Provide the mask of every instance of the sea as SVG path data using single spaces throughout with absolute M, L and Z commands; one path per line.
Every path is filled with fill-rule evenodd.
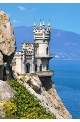
M 52 77 L 53 82 L 55 83 L 55 87 L 59 96 L 61 99 L 64 105 L 70 113 L 71 114 L 73 119 L 80 119 L 80 60 L 51 60 L 50 63 L 50 69 L 53 70 L 54 70 L 54 75 Z

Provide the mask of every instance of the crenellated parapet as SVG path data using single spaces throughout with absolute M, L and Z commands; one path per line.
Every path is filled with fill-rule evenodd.
M 50 20 L 48 23 L 48 27 L 46 29 L 44 19 L 42 22 L 40 19 L 40 27 L 38 29 L 36 26 L 36 21 L 34 21 L 34 30 L 33 28 L 34 36 L 34 40 L 45 40 L 49 41 L 50 39 L 50 29 L 51 31 L 50 24 Z

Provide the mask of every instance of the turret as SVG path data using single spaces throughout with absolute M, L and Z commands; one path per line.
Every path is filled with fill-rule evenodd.
M 50 38 L 50 22 L 49 20 L 48 26 L 46 29 L 44 19 L 42 22 L 40 19 L 40 28 L 38 28 L 34 29 L 34 39 L 35 53 L 35 60 L 36 58 L 35 62 L 35 66 L 36 72 L 39 71 L 45 71 L 49 70 L 49 61 L 52 57 L 50 54 L 49 46 Z
M 50 20 L 49 19 L 48 26 L 49 31 L 51 28 L 50 24 Z
M 36 29 L 36 21 L 34 21 L 34 29 Z
M 45 23 L 43 18 L 43 29 L 45 27 Z
M 34 31 L 33 29 L 34 35 L 34 39 L 35 43 L 45 43 L 43 42 L 48 43 L 49 43 L 50 39 L 50 21 L 48 24 L 48 28 L 45 27 L 45 23 L 43 19 L 43 21 L 40 20 L 40 28 L 38 28 L 36 27 L 36 23 L 34 21 Z
M 42 29 L 42 23 L 40 18 L 40 29 Z
M 36 48 L 35 46 L 36 52 L 36 57 L 37 55 L 41 57 L 41 56 L 46 57 L 49 59 L 50 58 L 51 58 L 49 51 L 49 47 L 50 37 L 50 20 L 48 23 L 48 28 L 45 27 L 45 23 L 43 19 L 42 23 L 40 19 L 40 28 L 36 28 L 36 31 L 34 28 L 34 41 Z M 37 46 L 36 47 L 36 45 L 37 45 Z

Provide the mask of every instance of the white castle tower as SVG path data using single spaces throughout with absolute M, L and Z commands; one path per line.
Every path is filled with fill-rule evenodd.
M 33 43 L 23 42 L 22 45 L 22 50 L 20 51 L 16 51 L 13 61 L 13 65 L 12 66 L 13 70 L 15 70 L 19 73 L 21 74 L 28 73 L 36 73 L 40 76 L 42 77 L 47 76 L 52 76 L 53 72 L 49 70 L 49 61 L 52 57 L 50 53 L 49 45 L 50 39 L 51 28 L 50 27 L 50 22 L 49 20 L 48 27 L 47 29 L 45 26 L 44 19 L 42 22 L 40 19 L 40 28 L 37 28 L 36 26 L 36 22 L 34 22 L 34 26 L 33 30 L 34 36 L 34 41 Z
M 35 52 L 35 61 L 36 69 L 38 72 L 41 71 L 45 71 L 49 70 L 49 61 L 52 57 L 50 54 L 49 46 L 50 38 L 50 22 L 49 20 L 48 27 L 47 29 L 45 26 L 44 19 L 42 22 L 40 19 L 40 28 L 37 28 L 36 26 L 36 22 L 34 22 L 34 31 L 33 29 L 34 34 L 34 38 Z

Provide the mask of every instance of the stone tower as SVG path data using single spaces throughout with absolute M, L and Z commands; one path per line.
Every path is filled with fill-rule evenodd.
M 50 53 L 49 47 L 50 37 L 51 30 L 50 27 L 50 21 L 49 21 L 47 29 L 45 26 L 44 19 L 42 22 L 40 19 L 40 26 L 38 29 L 36 26 L 36 22 L 34 22 L 34 26 L 33 30 L 34 34 L 34 41 L 33 43 L 25 42 L 22 43 L 22 50 L 20 51 L 16 51 L 13 62 L 14 66 L 12 66 L 13 70 L 16 70 L 17 72 L 22 74 L 27 73 L 37 73 L 39 77 L 51 76 L 53 75 L 53 71 L 50 71 L 49 68 L 49 61 L 52 57 Z
M 48 71 L 49 69 L 49 61 L 52 57 L 50 54 L 49 46 L 50 38 L 50 22 L 49 20 L 48 27 L 47 29 L 45 26 L 44 19 L 42 22 L 40 19 L 40 28 L 37 28 L 36 26 L 36 22 L 34 22 L 34 30 L 33 28 L 34 36 L 34 41 L 35 55 L 35 71 L 39 72 L 42 71 Z

